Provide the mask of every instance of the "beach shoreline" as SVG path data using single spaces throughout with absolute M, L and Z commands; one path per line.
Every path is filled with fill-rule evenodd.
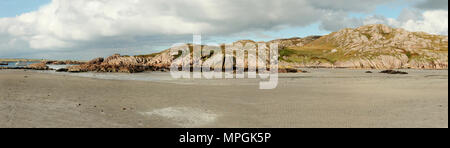
M 9 70 L 0 70 L 0 127 L 145 127 L 149 128 L 182 127 L 228 127 L 232 128 L 261 127 L 286 127 L 290 128 L 309 127 L 433 127 L 444 128 L 448 127 L 448 70 L 409 70 L 410 75 L 390 75 L 377 73 L 369 74 L 363 72 L 366 70 L 312 69 L 307 69 L 311 73 L 280 74 L 278 88 L 271 90 L 258 90 L 259 79 L 174 80 L 169 78 L 170 73 L 146 73 L 140 74 L 162 79 L 145 81 L 139 79 L 133 80 L 134 74 L 118 74 L 129 79 L 105 79 L 93 76 L 78 76 L 67 73 L 52 73 L 39 71 Z M 117 74 L 109 73 L 105 75 L 117 76 Z

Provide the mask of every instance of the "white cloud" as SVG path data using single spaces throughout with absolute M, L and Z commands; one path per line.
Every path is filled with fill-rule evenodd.
M 29 41 L 30 47 L 34 49 L 45 49 L 60 48 L 64 48 L 73 47 L 73 44 L 69 43 L 70 42 L 63 41 L 53 37 L 44 35 L 37 35 L 32 37 L 31 37 Z
M 187 41 L 193 33 L 200 33 L 210 36 L 221 36 L 252 31 L 267 31 L 288 26 L 292 27 L 307 26 L 321 21 L 324 29 L 331 30 L 339 29 L 348 25 L 355 26 L 363 24 L 364 20 L 345 17 L 351 12 L 368 13 L 372 11 L 379 5 L 394 1 L 395 0 L 374 0 L 370 1 L 350 0 L 247 0 L 129 0 L 53 0 L 50 4 L 43 6 L 39 10 L 10 18 L 0 18 L 0 57 L 10 56 L 41 55 L 47 51 L 54 56 L 57 52 L 74 53 L 87 53 L 92 56 L 109 54 L 115 51 L 107 49 L 127 48 L 125 49 L 149 48 L 162 45 L 169 46 L 173 43 L 180 41 Z M 442 32 L 442 23 L 438 27 L 429 25 L 432 21 L 441 18 L 442 13 L 425 14 L 422 20 L 413 18 L 411 23 L 395 22 L 401 26 L 415 26 L 409 24 L 419 24 L 425 28 L 410 28 L 420 30 L 431 27 L 437 30 L 426 30 L 433 32 Z
M 386 24 L 394 27 L 406 29 L 406 30 L 416 32 L 425 32 L 433 34 L 444 35 L 448 35 L 448 10 L 430 10 L 422 12 L 416 11 L 405 10 L 403 14 L 397 19 L 392 18 L 388 18 L 381 16 L 369 16 L 363 20 L 363 24 Z
M 402 22 L 398 22 L 394 21 L 393 24 L 407 30 L 414 31 L 420 31 L 435 34 L 441 34 L 448 35 L 448 11 L 442 10 L 430 10 L 432 11 L 427 11 L 422 14 L 423 19 L 417 20 L 412 19 Z
M 388 18 L 384 16 L 375 15 L 371 15 L 364 18 L 340 17 L 344 14 L 335 13 L 324 16 L 322 21 L 321 28 L 326 30 L 337 31 L 343 28 L 354 28 L 362 25 L 377 24 L 385 24 L 393 27 L 407 29 L 405 30 L 416 32 L 424 32 L 432 34 L 443 35 L 448 35 L 448 10 L 431 10 L 421 11 L 414 9 L 405 9 L 398 18 Z
M 132 0 L 128 1 L 118 0 L 53 0 L 50 4 L 43 7 L 37 11 L 23 14 L 15 18 L 0 19 L 0 33 L 27 40 L 33 49 L 68 48 L 73 47 L 73 42 L 91 41 L 98 40 L 104 37 L 129 36 L 185 35 L 197 32 L 207 34 L 224 34 L 235 33 L 250 29 L 270 29 L 282 25 L 305 26 L 317 21 L 325 14 L 332 13 L 337 10 L 354 11 L 365 11 L 376 8 L 373 5 L 390 0 L 379 0 L 368 2 L 364 2 L 352 0 L 338 0 L 334 2 L 319 0 L 248 0 L 244 1 L 238 0 L 166 0 Z M 358 6 L 348 6 L 348 2 Z

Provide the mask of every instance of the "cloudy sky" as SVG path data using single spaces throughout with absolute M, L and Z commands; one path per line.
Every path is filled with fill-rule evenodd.
M 101 56 L 106 56 L 116 53 L 131 55 L 146 54 L 160 51 L 180 42 L 192 42 L 192 34 L 203 34 L 203 43 L 226 43 L 242 39 L 249 39 L 263 41 L 279 38 L 300 37 L 311 35 L 322 35 L 348 27 L 355 27 L 367 24 L 385 24 L 406 29 L 412 31 L 422 31 L 434 34 L 448 35 L 448 0 L 283 0 L 0 0 L 0 58 L 32 58 L 85 60 Z

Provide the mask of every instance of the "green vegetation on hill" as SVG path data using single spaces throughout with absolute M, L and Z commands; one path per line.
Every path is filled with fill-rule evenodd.
M 334 64 L 339 61 L 342 62 L 355 59 L 356 60 L 364 59 L 365 60 L 374 60 L 384 55 L 390 57 L 397 57 L 397 59 L 401 59 L 404 57 L 408 57 L 408 62 L 413 61 L 424 63 L 433 63 L 445 61 L 442 57 L 448 55 L 448 38 L 445 36 L 433 35 L 420 32 L 410 32 L 400 29 L 389 28 L 388 26 L 382 25 L 369 25 L 354 29 L 346 29 L 329 34 L 300 47 L 287 47 L 280 51 L 280 60 L 290 63 L 298 63 L 302 64 L 309 63 L 327 63 Z
M 405 30 L 392 28 L 384 25 L 368 25 L 353 29 L 349 28 L 323 36 L 315 36 L 303 38 L 280 39 L 267 42 L 268 43 L 278 43 L 282 49 L 279 52 L 280 55 L 279 60 L 294 65 L 304 66 L 305 65 L 324 65 L 329 66 L 328 63 L 334 66 L 348 66 L 349 62 L 358 64 L 362 67 L 372 67 L 376 64 L 377 68 L 384 67 L 404 65 L 412 66 L 416 68 L 445 68 L 448 62 L 448 36 L 433 35 L 419 32 L 409 32 Z M 164 53 L 168 50 L 159 53 L 155 53 L 146 55 L 137 55 L 137 57 L 151 58 Z M 242 40 L 235 43 L 256 43 L 256 42 L 248 40 Z M 173 56 L 175 59 L 183 55 L 180 52 L 178 55 Z M 193 52 L 193 45 L 189 44 L 190 51 Z M 221 45 L 222 53 L 224 53 L 225 45 Z M 211 55 L 202 57 L 202 59 L 209 59 Z
M 339 60 L 349 58 L 346 54 L 340 51 L 336 50 L 323 48 L 309 47 L 289 47 L 291 48 L 286 48 L 282 50 L 280 50 L 280 60 L 281 60 L 292 63 L 312 63 L 317 62 L 328 63 L 333 64 Z

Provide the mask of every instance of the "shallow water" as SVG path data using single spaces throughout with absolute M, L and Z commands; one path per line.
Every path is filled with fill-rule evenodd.
M 25 67 L 31 64 L 37 63 L 41 63 L 39 62 L 25 62 L 18 64 L 20 65 L 15 65 L 18 63 L 16 62 L 8 62 L 8 65 L 0 65 L 0 67 Z M 48 64 L 47 66 L 52 69 L 56 69 L 55 70 L 57 69 L 66 68 L 70 66 L 75 66 L 73 65 L 56 65 Z
M 40 62 L 24 62 L 23 61 L 24 65 L 16 65 L 17 62 L 8 62 L 8 65 L 0 65 L 0 67 L 24 67 L 31 64 L 38 63 Z
M 48 64 L 50 65 L 46 65 L 51 69 L 55 69 L 55 70 L 63 68 L 66 68 L 70 66 L 75 66 L 73 65 L 54 65 Z

